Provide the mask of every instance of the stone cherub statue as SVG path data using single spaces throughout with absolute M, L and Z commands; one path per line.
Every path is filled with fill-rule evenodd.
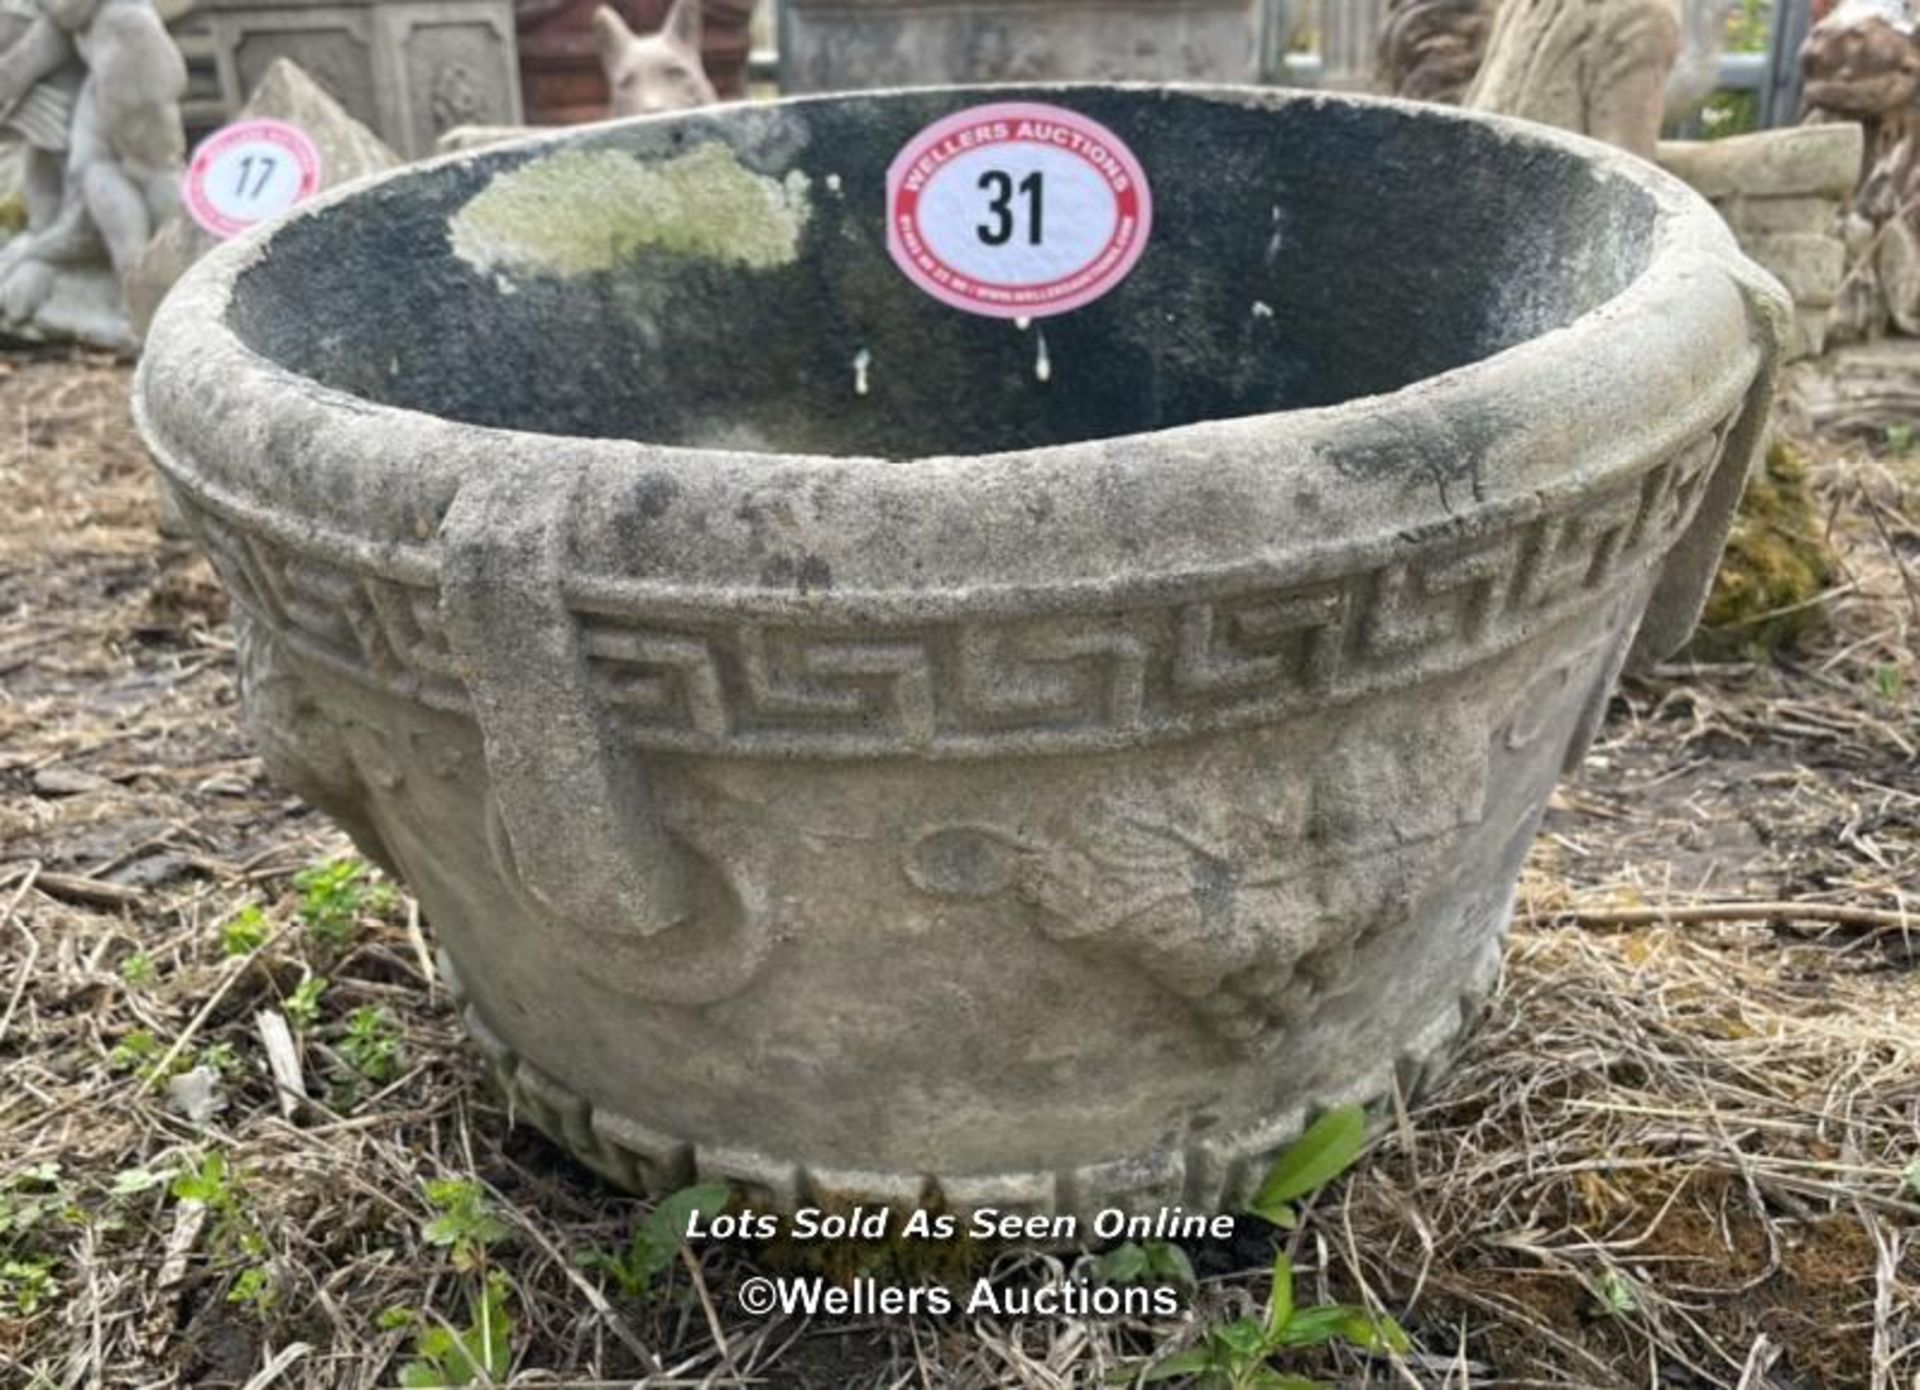
M 0 35 L 0 122 L 28 143 L 28 229 L 0 252 L 0 327 L 36 336 L 76 336 L 120 348 L 134 345 L 120 287 L 157 227 L 175 209 L 186 146 L 179 105 L 187 83 L 186 67 L 151 0 L 40 0 L 33 15 L 11 0 Z
M 658 33 L 637 38 L 613 6 L 602 4 L 593 15 L 595 40 L 611 91 L 611 108 L 614 116 L 630 116 L 691 108 L 716 102 L 718 97 L 703 68 L 701 52 L 703 23 L 700 0 L 676 0 Z

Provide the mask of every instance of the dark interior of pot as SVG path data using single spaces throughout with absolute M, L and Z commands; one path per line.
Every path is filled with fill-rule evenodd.
M 1647 264 L 1657 214 L 1651 195 L 1563 150 L 1468 120 L 1384 106 L 1137 90 L 1000 89 L 885 94 L 723 109 L 597 130 L 407 174 L 286 225 L 238 284 L 229 319 L 246 344 L 287 368 L 367 399 L 484 426 L 681 445 L 901 459 L 992 452 L 1135 433 L 1377 395 L 1486 357 L 1568 323 L 1622 291 Z M 1154 191 L 1154 226 L 1144 255 L 1125 282 L 1088 306 L 1025 326 L 948 308 L 908 281 L 886 252 L 885 171 L 900 147 L 933 120 L 977 103 L 1047 101 L 1104 123 L 1138 154 Z

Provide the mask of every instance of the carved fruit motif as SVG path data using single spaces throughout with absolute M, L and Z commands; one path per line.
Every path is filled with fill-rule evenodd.
M 1021 834 L 984 823 L 935 827 L 918 837 L 908 856 L 906 874 L 923 892 L 948 899 L 984 899 L 1006 894 L 1036 910 L 1038 931 L 1055 942 L 1126 959 L 1192 1006 L 1221 1038 L 1250 1047 L 1304 1021 L 1347 977 L 1356 952 L 1410 922 L 1420 904 L 1452 881 L 1455 832 L 1482 819 L 1489 738 L 1483 724 L 1443 711 L 1421 730 L 1379 730 L 1322 755 L 1307 774 L 1258 788 L 1253 804 L 1190 801 L 1161 794 L 1111 794 L 1081 808 L 1050 834 Z

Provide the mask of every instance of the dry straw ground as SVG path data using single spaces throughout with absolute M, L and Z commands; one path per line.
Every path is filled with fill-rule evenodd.
M 347 852 L 329 826 L 267 784 L 236 722 L 224 599 L 188 548 L 155 539 L 145 461 L 125 419 L 123 367 L 60 355 L 0 362 L 0 1386 L 375 1386 L 395 1383 L 424 1333 L 464 1326 L 483 1270 L 457 1268 L 427 1184 L 453 1177 L 491 1210 L 467 1252 L 503 1281 L 511 1383 L 1094 1386 L 1265 1296 L 1271 1231 L 1192 1251 L 1203 1282 L 1190 1316 L 1168 1322 L 747 1320 L 733 1303 L 749 1254 L 706 1245 L 638 1296 L 580 1255 L 625 1247 L 646 1205 L 605 1190 L 492 1100 L 428 964 L 426 932 L 403 897 L 355 884 L 294 887 L 297 871 Z M 1824 638 L 1782 660 L 1671 670 L 1626 692 L 1584 772 L 1564 790 L 1529 871 L 1500 995 L 1445 1087 L 1405 1111 L 1358 1174 L 1321 1195 L 1292 1244 L 1304 1292 L 1376 1301 L 1413 1331 L 1414 1356 L 1302 1363 L 1329 1382 L 1391 1386 L 1911 1387 L 1920 1383 L 1920 943 L 1903 927 L 1920 875 L 1920 718 L 1916 718 L 1920 466 L 1832 440 L 1815 449 L 1818 487 L 1844 562 Z M 293 1019 L 291 1049 L 313 1099 L 285 1110 L 269 1077 L 262 1012 Z M 1074 1256 L 951 1251 L 1017 1285 Z M 180 1089 L 212 1079 L 204 1123 L 180 1113 Z M 843 1271 L 885 1254 L 841 1249 L 828 1262 Z

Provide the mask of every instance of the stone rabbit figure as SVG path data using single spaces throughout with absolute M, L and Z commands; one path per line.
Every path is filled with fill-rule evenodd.
M 630 116 L 691 108 L 714 103 L 719 99 L 701 64 L 702 18 L 699 0 L 676 0 L 658 33 L 638 38 L 615 9 L 603 3 L 593 16 L 595 38 L 612 93 L 611 106 L 614 116 Z

